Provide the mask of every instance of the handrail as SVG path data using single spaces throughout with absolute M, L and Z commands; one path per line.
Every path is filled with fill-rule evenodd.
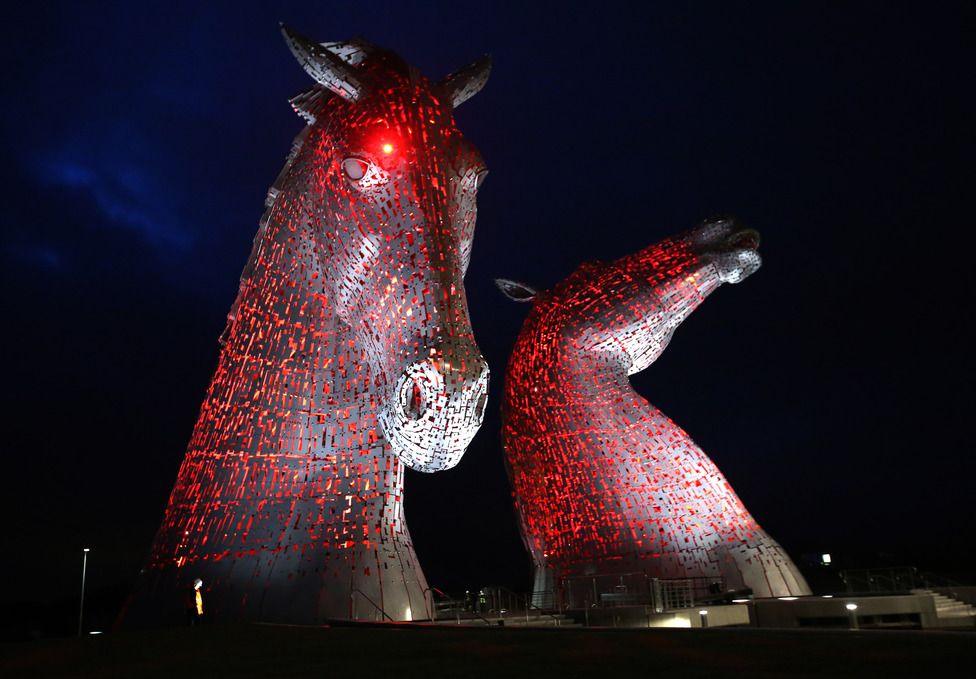
M 350 594 L 350 602 L 354 610 L 355 606 L 353 595 L 357 593 L 361 595 L 364 598 L 378 611 L 387 619 L 392 622 L 399 622 L 390 616 L 389 616 L 382 607 L 378 605 L 366 594 L 357 588 L 352 588 Z
M 581 599 L 586 602 L 584 608 L 612 605 L 623 600 L 630 605 L 641 603 L 658 609 L 692 607 L 699 601 L 708 601 L 726 592 L 725 581 L 721 576 L 692 576 L 681 578 L 655 578 L 642 570 L 620 573 L 609 572 L 567 576 L 559 579 L 558 584 L 562 609 L 579 608 Z M 577 589 L 582 584 L 583 590 Z
M 426 593 L 436 593 L 449 602 L 456 603 L 463 601 L 455 598 L 453 598 L 434 586 L 429 586 L 422 591 L 425 597 L 426 603 Z M 430 602 L 429 618 L 430 622 L 436 622 L 436 611 L 433 602 L 433 597 L 431 597 Z M 490 626 L 494 624 L 475 610 L 468 611 L 465 612 L 470 612 Z M 460 609 L 455 607 L 456 620 L 458 625 L 461 625 Z
M 481 615 L 479 612 L 472 610 L 470 612 L 483 621 L 489 626 L 494 626 L 494 623 L 490 620 Z
M 439 594 L 445 600 L 452 603 L 456 603 L 460 600 L 455 599 L 448 595 L 438 588 L 432 586 L 428 586 L 422 590 L 422 594 L 425 600 L 425 604 L 428 608 L 428 620 L 431 622 L 436 622 L 436 606 L 434 602 L 433 594 Z M 460 624 L 460 613 L 455 605 L 457 624 Z M 429 600 L 427 594 L 431 595 Z
M 952 588 L 966 586 L 959 582 L 941 575 L 925 571 L 918 571 L 918 574 L 923 583 L 928 587 Z
M 554 626 L 561 626 L 561 619 L 555 615 L 543 609 L 531 601 L 533 594 L 529 593 L 521 594 L 516 593 L 506 587 L 500 586 L 494 588 L 500 592 L 504 592 L 517 599 L 522 596 L 525 606 L 526 618 L 530 609 L 537 609 L 541 615 L 548 616 L 552 618 L 554 622 Z
M 858 591 L 867 592 L 884 592 L 907 591 L 922 583 L 916 568 L 909 566 L 894 567 L 847 569 L 840 571 L 839 575 L 849 593 Z
M 449 602 L 453 602 L 462 601 L 459 599 L 457 599 L 447 594 L 438 588 L 432 586 L 428 586 L 422 590 L 422 594 L 426 597 L 427 593 L 438 594 L 444 600 Z
M 929 588 L 938 587 L 960 587 L 960 583 L 956 582 L 949 578 L 933 573 L 920 570 L 916 567 L 910 566 L 851 569 L 842 570 L 839 574 L 849 592 L 857 591 L 857 585 L 865 585 L 868 592 L 888 592 L 901 591 L 921 587 Z

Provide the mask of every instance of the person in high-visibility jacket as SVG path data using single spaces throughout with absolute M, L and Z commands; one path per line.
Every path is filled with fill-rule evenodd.
M 186 592 L 184 600 L 184 605 L 188 624 L 192 626 L 197 624 L 202 621 L 204 612 L 202 590 L 203 581 L 198 578 L 194 581 L 192 589 Z

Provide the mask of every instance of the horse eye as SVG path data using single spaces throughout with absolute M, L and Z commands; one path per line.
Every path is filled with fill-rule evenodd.
M 359 181 L 366 173 L 369 166 L 368 162 L 362 159 L 354 157 L 346 158 L 342 163 L 342 170 L 350 180 Z
M 488 169 L 480 171 L 477 175 L 476 180 L 476 187 L 480 189 L 480 188 L 488 174 Z

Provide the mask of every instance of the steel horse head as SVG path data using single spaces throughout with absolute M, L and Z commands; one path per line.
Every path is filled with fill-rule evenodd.
M 463 281 L 470 256 L 476 217 L 476 195 L 487 170 L 478 152 L 458 131 L 452 110 L 482 89 L 491 66 L 486 57 L 439 81 L 430 81 L 396 55 L 361 40 L 318 44 L 282 27 L 287 44 L 315 84 L 291 103 L 307 123 L 273 186 L 221 340 L 221 355 L 144 573 L 123 618 L 135 626 L 178 617 L 170 603 L 196 579 L 203 579 L 207 613 L 222 619 L 313 623 L 335 618 L 411 619 L 425 615 L 427 587 L 402 513 L 404 466 L 429 473 L 456 466 L 483 420 L 489 372 L 472 334 Z
M 587 262 L 554 288 L 540 293 L 512 280 L 497 280 L 502 291 L 513 300 L 533 303 L 512 353 L 506 376 L 503 409 L 503 440 L 523 535 L 536 565 L 536 595 L 555 589 L 572 605 L 582 604 L 579 578 L 605 578 L 621 586 L 639 586 L 647 577 L 671 579 L 699 578 L 732 590 L 749 589 L 757 596 L 809 595 L 809 586 L 784 550 L 755 521 L 716 465 L 682 429 L 635 391 L 628 378 L 652 365 L 668 345 L 676 328 L 713 292 L 725 283 L 737 284 L 760 268 L 759 234 L 722 217 L 610 263 Z
M 429 81 L 395 55 L 359 41 L 319 45 L 283 27 L 286 42 L 317 85 L 292 103 L 311 124 L 317 162 L 309 178 L 306 210 L 295 216 L 298 226 L 309 226 L 321 279 L 321 293 L 332 299 L 335 313 L 353 332 L 381 386 L 379 422 L 394 450 L 409 467 L 428 472 L 455 466 L 480 425 L 487 398 L 488 369 L 474 341 L 463 286 L 474 233 L 477 191 L 487 172 L 478 152 L 457 130 L 452 110 L 478 91 L 487 79 L 491 63 L 485 58 L 437 83 Z

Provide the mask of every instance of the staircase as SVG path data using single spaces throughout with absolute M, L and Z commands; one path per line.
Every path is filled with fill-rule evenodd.
M 911 589 L 912 594 L 930 596 L 934 601 L 936 609 L 937 618 L 949 626 L 959 626 L 976 624 L 976 609 L 971 605 L 929 589 Z

